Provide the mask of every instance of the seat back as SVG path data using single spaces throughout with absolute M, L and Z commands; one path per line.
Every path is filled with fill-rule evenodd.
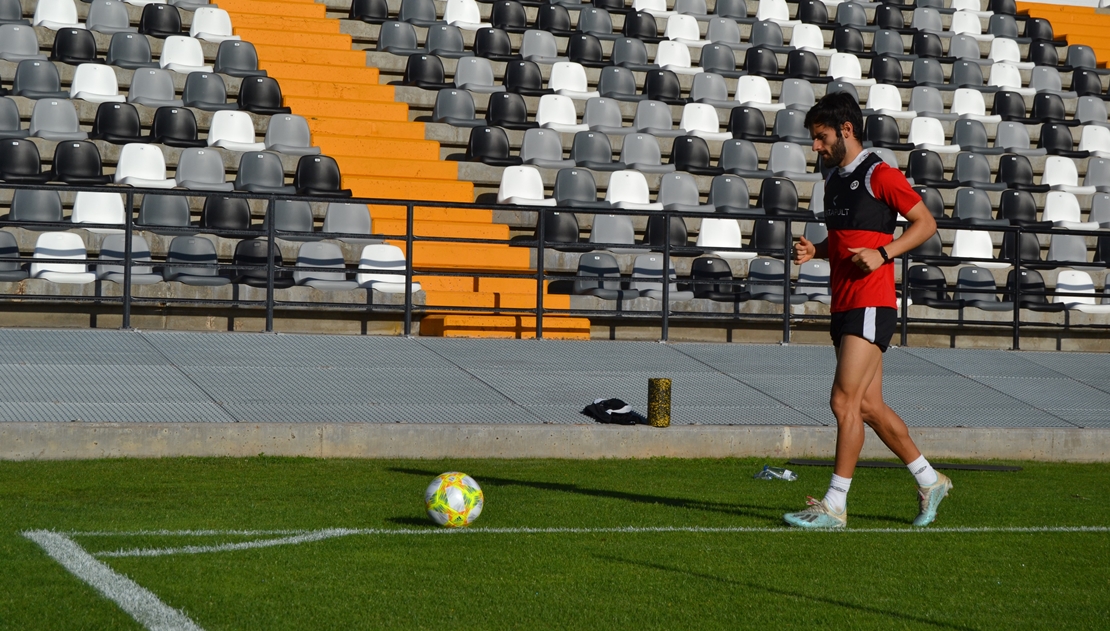
M 226 182 L 225 171 L 222 154 L 218 150 L 199 148 L 187 148 L 181 152 L 175 174 L 175 179 L 179 186 L 184 186 L 188 188 L 204 188 L 208 185 L 216 184 L 221 185 Z
M 71 222 L 75 224 L 89 223 L 98 224 L 124 225 L 126 220 L 123 195 L 116 193 L 80 191 L 76 194 L 71 215 Z
M 52 166 L 56 179 L 66 182 L 81 178 L 97 178 L 102 176 L 102 164 L 100 152 L 94 143 L 87 141 L 61 141 L 56 146 Z
M 119 32 L 112 35 L 106 57 L 106 63 L 108 64 L 132 69 L 152 64 L 152 54 L 149 42 L 143 35 L 125 32 Z M 119 0 L 103 0 L 110 2 Z
M 523 198 L 529 200 L 542 200 L 544 196 L 544 188 L 542 178 L 538 169 L 531 166 L 510 166 L 503 171 L 497 195 L 497 203 L 509 203 L 510 198 Z
M 68 232 L 43 232 L 37 239 L 33 253 L 33 259 L 70 259 L 80 261 L 85 261 L 87 257 L 84 243 L 79 234 Z M 32 262 L 30 268 L 30 275 L 35 278 L 44 272 L 49 272 L 65 274 L 87 273 L 88 267 L 86 263 L 38 263 Z
M 562 160 L 562 141 L 559 133 L 551 130 L 533 128 L 526 131 L 521 144 L 520 157 L 526 163 L 532 160 Z
M 133 102 L 146 100 L 157 101 L 172 101 L 176 99 L 173 78 L 169 71 L 163 69 L 147 68 L 135 70 L 128 94 L 128 100 Z M 223 98 L 226 102 L 226 92 Z M 190 73 L 199 75 L 202 73 Z M 186 82 L 187 86 L 189 82 L 187 78 Z
M 134 105 L 127 103 L 104 102 L 99 105 L 93 123 L 91 136 L 95 138 L 106 136 L 111 136 L 125 138 L 138 138 L 141 133 L 141 124 L 138 112 Z M 119 1 L 117 0 L 104 0 L 108 1 Z M 0 123 L 0 128 L 4 127 Z
M 387 244 L 372 244 L 364 247 L 360 257 L 359 270 L 373 270 L 374 273 L 361 273 L 357 275 L 356 279 L 360 285 L 379 283 L 392 283 L 401 284 L 405 283 L 406 261 L 403 251 L 398 246 Z
M 182 94 L 184 104 L 188 107 L 201 107 L 206 110 L 216 104 L 227 104 L 227 94 L 226 85 L 222 77 L 215 73 L 193 72 L 188 74 Z
M 28 58 L 44 58 L 39 52 L 39 44 L 33 28 L 29 25 L 17 24 L 2 24 L 0 28 L 0 55 L 7 60 L 18 61 Z
M 240 109 L 261 114 L 269 114 L 279 111 L 289 112 L 289 108 L 283 107 L 283 99 L 279 83 L 271 77 L 249 77 L 242 80 L 237 98 L 237 103 Z
M 725 174 L 717 176 L 713 179 L 707 199 L 707 203 L 719 209 L 726 208 L 748 208 L 750 203 L 750 194 L 745 180 L 740 177 Z
M 612 204 L 623 202 L 639 204 L 647 204 L 650 200 L 650 194 L 646 179 L 640 171 L 624 170 L 612 174 L 606 192 L 605 200 Z
M 59 222 L 63 220 L 61 199 L 57 191 L 22 189 L 24 190 L 16 190 L 13 194 L 8 217 L 9 221 L 26 222 Z
M 159 60 L 160 67 L 165 68 L 172 64 L 176 64 L 188 67 L 200 67 L 205 65 L 203 51 L 199 40 L 187 36 L 173 35 L 166 38 Z
M 202 214 L 201 223 L 202 228 L 222 230 L 248 230 L 251 226 L 251 221 L 249 204 L 245 198 L 233 198 L 220 195 L 210 195 L 206 197 Z
M 60 77 L 56 66 L 52 62 L 29 59 L 24 59 L 18 63 L 13 81 L 12 94 L 20 96 L 26 92 L 39 92 L 56 93 L 61 91 Z
M 253 120 L 247 112 L 222 110 L 214 113 L 211 120 L 208 135 L 208 144 L 212 145 L 219 141 L 229 141 L 237 143 L 255 143 L 255 132 Z
M 183 32 L 180 14 L 176 6 L 158 3 L 152 3 L 143 7 L 138 29 L 140 33 L 162 38 Z
M 455 86 L 479 86 L 486 87 L 494 85 L 494 75 L 492 67 L 488 59 L 473 56 L 459 59 L 454 77 Z
M 164 106 L 157 109 L 153 118 L 151 129 L 151 137 L 155 139 L 174 139 L 190 141 L 196 140 L 198 131 L 195 117 L 191 109 Z
M 92 32 L 84 28 L 65 28 L 56 32 L 50 59 L 71 64 L 78 64 L 88 62 L 96 63 L 98 60 L 96 42 Z
M 227 40 L 220 43 L 215 59 L 214 72 L 236 76 L 248 76 L 258 72 L 258 58 L 256 49 L 252 43 L 238 40 Z
M 273 114 L 269 120 L 265 140 L 266 147 L 278 145 L 286 147 L 311 147 L 311 133 L 305 118 L 301 116 L 290 114 Z
M 592 203 L 597 201 L 597 187 L 592 172 L 585 169 L 565 168 L 558 171 L 553 190 L 553 196 L 559 206 L 571 201 L 585 202 Z
M 585 162 L 602 162 L 607 163 L 612 161 L 612 148 L 608 136 L 602 133 L 587 131 L 583 131 L 575 134 L 572 144 L 570 155 L 570 159 L 581 165 Z
M 671 163 L 675 165 L 678 171 L 688 171 L 692 169 L 706 169 L 710 167 L 711 154 L 707 142 L 703 138 L 695 136 L 684 136 L 674 140 L 671 151 Z
M 52 99 L 39 99 L 35 104 L 30 121 L 29 129 L 32 136 L 45 134 L 77 134 L 81 133 L 74 103 L 70 100 Z
M 620 289 L 620 280 L 621 275 L 619 266 L 614 256 L 607 252 L 592 252 L 582 255 L 579 259 L 576 276 L 596 276 L 598 280 L 579 279 L 574 281 L 574 294 L 583 294 L 592 289 L 602 289 L 615 290 Z M 616 281 L 601 279 L 617 279 Z
M 629 165 L 657 166 L 661 164 L 661 150 L 657 140 L 652 134 L 629 134 L 624 140 L 620 156 L 620 162 Z
M 166 281 L 172 281 L 184 276 L 218 276 L 220 272 L 217 268 L 218 260 L 216 249 L 212 241 L 202 236 L 178 236 L 173 239 L 169 246 L 163 274 Z
M 188 227 L 190 223 L 190 210 L 187 198 L 182 196 L 154 195 L 144 195 L 140 207 L 137 224 L 147 226 L 174 227 Z
M 370 210 L 368 206 L 364 204 L 333 202 L 328 204 L 321 232 L 329 233 L 372 234 L 372 223 Z
M 119 182 L 124 178 L 133 177 L 150 180 L 163 180 L 166 176 L 165 160 L 160 148 L 154 145 L 132 143 L 123 146 L 118 159 L 114 181 Z

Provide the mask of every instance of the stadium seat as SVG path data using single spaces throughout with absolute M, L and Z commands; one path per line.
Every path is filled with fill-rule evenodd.
M 1053 302 L 1065 305 L 1067 309 L 1086 313 L 1101 314 L 1110 313 L 1110 304 L 1100 304 L 1096 302 L 1094 284 L 1089 274 L 1083 271 L 1068 269 L 1063 269 L 1058 272 Z M 1063 293 L 1081 294 L 1069 296 L 1059 295 Z
M 255 142 L 255 132 L 253 120 L 247 112 L 223 110 L 215 112 L 211 120 L 207 139 L 208 145 L 223 148 L 232 151 L 261 151 L 265 149 L 265 144 L 261 142 Z
M 73 65 L 88 63 L 101 63 L 97 56 L 97 48 L 95 38 L 91 32 L 83 28 L 66 28 L 58 31 L 55 36 L 49 59 Z
M 533 120 L 529 120 L 527 106 L 522 96 L 515 93 L 503 92 L 490 95 L 487 107 L 487 120 L 491 126 L 505 129 L 522 130 L 537 127 L 538 123 Z M 506 138 L 504 148 L 506 157 L 508 154 L 508 146 Z
M 913 265 L 907 272 L 907 283 L 909 287 L 910 299 L 914 305 L 919 305 L 939 309 L 960 309 L 964 304 L 960 301 L 951 299 L 948 294 L 947 283 L 943 271 L 933 265 Z
M 753 142 L 743 139 L 732 139 L 723 143 L 718 165 L 724 172 L 743 177 L 749 177 L 757 179 L 762 179 L 773 175 L 769 170 L 760 169 L 758 152 Z
M 528 129 L 525 134 L 521 144 L 520 157 L 524 164 L 531 164 L 543 168 L 559 168 L 575 166 L 573 160 L 563 158 L 562 141 L 559 133 L 549 129 Z
M 366 204 L 341 202 L 332 202 L 328 204 L 323 223 L 321 233 L 333 233 L 367 235 L 372 235 L 372 220 L 369 208 Z M 370 239 L 359 237 L 341 237 L 340 240 L 348 243 L 362 245 L 381 242 L 377 239 Z
M 359 270 L 369 270 L 356 275 L 356 281 L 360 287 L 386 293 L 405 293 L 405 285 L 406 261 L 403 251 L 395 245 L 383 244 L 372 244 L 364 247 L 360 256 Z M 422 290 L 419 282 L 413 282 L 411 287 L 413 292 Z
M 742 213 L 749 209 L 750 195 L 746 182 L 742 177 L 738 177 L 728 174 L 722 174 L 713 179 L 707 199 L 707 204 L 712 205 L 719 213 Z
M 30 21 L 23 17 L 21 2 L 18 0 L 0 0 L 0 24 L 13 24 L 30 26 Z
M 527 15 L 525 7 L 519 2 L 515 0 L 501 0 L 492 4 L 490 15 L 490 22 L 493 27 L 507 32 L 522 33 L 527 29 Z
M 831 304 L 831 295 L 830 286 L 831 270 L 827 261 L 819 259 L 812 259 L 799 266 L 798 279 L 793 293 L 805 296 L 806 300 L 827 305 Z
M 632 278 L 629 284 L 629 289 L 640 292 L 640 296 L 659 300 L 663 300 L 663 285 L 664 279 L 663 254 L 641 254 L 634 259 Z M 677 283 L 671 281 L 668 287 L 668 299 L 672 301 L 690 300 L 694 298 L 693 292 L 688 290 L 679 291 Z M 667 275 L 670 281 L 676 278 L 673 260 Z
M 694 259 L 691 265 L 691 287 L 695 297 L 721 302 L 742 302 L 747 300 L 749 296 L 746 291 L 740 283 L 733 284 L 734 279 L 729 266 L 727 262 L 717 257 L 706 256 Z
M 738 220 L 727 218 L 708 218 L 702 219 L 696 243 L 697 247 L 710 250 L 713 255 L 726 259 L 737 260 L 745 260 L 755 258 L 757 254 L 753 251 L 743 251 L 742 236 L 741 230 Z M 717 248 L 729 248 L 726 250 L 721 250 Z
M 1080 195 L 1089 195 L 1097 192 L 1095 186 L 1080 186 L 1078 182 L 1078 174 L 1075 161 L 1069 158 L 1061 156 L 1048 156 L 1045 161 L 1044 170 L 1042 176 L 1042 184 L 1047 185 L 1053 190 L 1058 190 Z
M 235 40 L 227 40 L 220 43 L 214 63 L 214 72 L 237 77 L 245 77 L 266 76 L 266 70 L 258 70 L 258 62 L 257 51 L 252 43 Z
M 579 64 L 572 62 L 559 62 L 552 65 L 548 87 L 557 94 L 578 100 L 585 100 L 601 96 L 597 90 L 589 90 L 584 67 Z
M 15 222 L 61 222 L 63 218 L 63 212 L 62 203 L 58 192 L 50 190 L 32 190 L 24 189 L 14 191 L 9 211 L 8 220 Z
M 114 175 L 115 183 L 138 187 L 155 188 L 174 188 L 175 180 L 166 178 L 165 160 L 160 148 L 152 145 L 133 143 L 122 146 Z
M 29 125 L 30 136 L 56 141 L 69 140 L 85 140 L 88 136 L 87 132 L 81 131 L 75 107 L 72 101 L 57 99 L 42 99 L 35 102 Z
M 72 81 L 69 94 L 71 99 L 78 99 L 96 103 L 121 103 L 125 101 L 125 97 L 119 94 L 115 73 L 111 67 L 96 63 L 82 63 L 77 68 Z
M 687 101 L 682 96 L 681 85 L 675 73 L 665 69 L 647 71 L 644 83 L 644 93 L 647 100 L 653 100 L 672 105 L 684 105 Z
M 482 22 L 479 8 L 475 0 L 448 0 L 445 9 L 443 20 L 449 24 L 464 30 L 475 31 L 482 28 L 488 28 L 492 25 L 487 22 Z
M 610 177 L 609 185 L 606 191 L 605 201 L 617 208 L 639 210 L 663 210 L 662 204 L 657 202 L 650 202 L 650 196 L 647 182 L 642 172 L 638 170 L 626 170 L 613 173 Z
M 274 229 L 280 233 L 280 238 L 289 241 L 307 241 L 320 240 L 319 236 L 313 234 L 314 220 L 311 208 L 307 201 L 291 200 L 275 200 L 273 207 Z M 268 229 L 268 223 L 270 219 L 270 213 L 267 213 L 263 223 L 263 230 Z
M 541 4 L 537 9 L 537 15 L 534 24 L 534 29 L 560 36 L 570 36 L 573 32 L 571 26 L 571 20 L 567 8 L 560 3 L 549 3 L 547 4 Z
M 201 218 L 200 227 L 206 230 L 248 230 L 251 226 L 251 217 L 250 210 L 247 200 L 243 198 L 232 198 L 216 194 L 206 196 Z
M 33 259 L 71 259 L 80 263 L 32 262 L 30 266 L 30 276 L 59 284 L 84 284 L 96 281 L 96 275 L 88 271 L 86 248 L 84 243 L 78 234 L 67 232 L 44 232 L 38 236 L 33 253 Z
M 510 148 L 508 138 L 505 130 L 499 127 L 472 127 L 464 159 L 468 161 L 476 161 L 495 166 L 512 166 L 521 164 L 521 158 L 509 155 Z
M 811 173 L 807 171 L 807 161 L 804 149 L 800 145 L 789 142 L 777 142 L 772 145 L 769 157 L 768 168 L 776 177 L 788 178 L 793 181 L 807 181 L 818 182 L 824 179 L 820 173 Z
M 484 58 L 471 56 L 459 59 L 454 76 L 454 82 L 460 89 L 475 93 L 491 93 L 504 92 L 506 88 L 502 85 L 496 85 L 493 70 L 489 60 Z
M 1038 271 L 1029 269 L 1011 270 L 1008 275 L 1006 290 L 1003 300 L 1012 301 L 1016 297 L 1020 297 L 1019 304 L 1020 308 L 1044 312 L 1064 311 L 1067 307 L 1062 303 L 1050 302 L 1048 298 L 1048 291 L 1041 275 Z M 1015 290 L 1020 291 L 1020 296 L 1015 296 Z
M 976 188 L 970 188 L 975 184 L 970 184 L 968 188 L 961 188 L 957 190 L 953 213 L 953 218 L 965 224 L 981 226 L 998 225 L 1009 225 L 1009 221 L 1005 219 L 994 219 L 993 210 L 990 199 L 983 191 Z
M 486 120 L 476 118 L 474 102 L 470 92 L 464 89 L 445 89 L 438 91 L 432 114 L 432 121 L 439 123 L 444 123 L 457 127 L 472 128 L 486 125 Z
M 682 171 L 696 175 L 714 176 L 723 173 L 723 168 L 711 166 L 711 156 L 708 145 L 705 139 L 697 136 L 686 135 L 675 139 L 671 149 L 671 163 L 677 171 Z
M 29 276 L 28 272 L 18 260 L 0 260 L 0 282 L 20 282 Z M 19 246 L 14 234 L 10 232 L 0 231 L 0 259 L 20 259 Z
M 414 26 L 406 22 L 394 21 L 390 20 L 384 23 L 381 28 L 377 42 L 377 50 L 387 52 L 399 56 L 405 57 L 426 53 L 420 46 Z
M 1058 190 L 1051 190 L 1046 195 L 1042 215 L 1042 221 L 1051 223 L 1054 227 L 1072 230 L 1098 230 L 1100 225 L 1096 222 L 1082 222 L 1080 205 L 1078 200 L 1074 194 Z
M 222 286 L 230 283 L 230 279 L 220 274 L 216 249 L 212 241 L 202 236 L 187 236 L 183 235 L 174 238 L 170 243 L 163 272 L 163 279 L 168 282 L 173 281 L 196 286 Z
M 523 59 L 538 64 L 550 65 L 562 61 L 570 61 L 567 57 L 559 55 L 556 40 L 551 32 L 533 29 L 529 29 L 523 34 L 519 52 Z
M 170 4 L 152 3 L 143 7 L 138 29 L 139 33 L 163 39 L 173 36 L 179 36 L 182 32 L 182 25 L 180 13 L 177 7 Z
M 953 180 L 963 186 L 970 186 L 985 190 L 995 190 L 1000 191 L 1005 189 L 1006 185 L 1002 183 L 991 183 L 992 171 L 986 157 L 981 154 L 970 152 L 961 152 L 957 157 L 954 171 Z
M 301 116 L 289 114 L 275 114 L 269 118 L 264 144 L 268 150 L 288 155 L 316 155 L 320 154 L 320 148 L 311 145 L 311 134 L 306 119 Z
M 976 230 L 957 230 L 954 235 L 951 256 L 955 259 L 981 259 L 974 261 L 967 261 L 975 266 L 987 268 L 1006 268 L 1010 266 L 1009 262 L 1000 261 L 994 258 L 992 240 L 989 232 Z
M 77 10 L 74 0 L 38 0 L 32 20 L 32 26 L 39 26 L 56 31 L 66 28 L 84 28 L 78 17 Z
M 207 141 L 197 139 L 198 130 L 194 114 L 188 108 L 164 106 L 157 109 L 154 115 L 149 138 L 150 141 L 173 147 L 202 147 L 207 146 Z
M 0 139 L 21 138 L 26 138 L 29 134 L 28 129 L 23 129 L 18 108 L 14 100 L 10 98 L 0 96 Z
M 519 58 L 513 52 L 512 45 L 507 32 L 498 28 L 480 29 L 476 32 L 472 49 L 475 55 L 481 57 L 499 61 L 513 61 Z
M 133 33 L 121 32 L 113 35 L 110 41 L 106 57 L 106 64 L 134 70 L 140 68 L 157 68 L 158 64 L 152 60 L 152 54 L 149 42 L 145 36 Z
M 348 19 L 355 20 L 359 20 L 371 24 L 380 24 L 389 19 L 389 10 L 387 0 L 353 0 L 349 10 Z
M 662 176 L 657 198 L 658 202 L 663 204 L 664 210 L 686 212 L 714 212 L 715 208 L 711 205 L 700 203 L 700 196 L 697 183 L 691 174 L 683 172 L 666 174 Z
M 123 226 L 126 220 L 123 196 L 117 193 L 109 193 L 80 191 L 75 196 L 71 217 L 71 222 L 76 225 L 81 224 L 103 224 Z M 84 228 L 90 232 L 104 234 L 120 234 L 122 230 L 109 228 Z
M 306 155 L 301 157 L 298 163 L 294 178 L 294 184 L 299 195 L 311 195 L 333 197 L 351 197 L 350 189 L 341 189 L 341 175 L 335 159 L 324 155 Z
M 56 66 L 51 62 L 32 59 L 24 59 L 18 63 L 13 81 L 11 92 L 12 96 L 22 96 L 32 99 L 68 99 L 68 92 L 61 89 L 60 77 Z
M 144 142 L 148 140 L 141 135 L 141 124 L 138 112 L 134 106 L 129 103 L 123 103 L 105 102 L 98 107 L 89 138 L 103 140 L 115 144 L 124 144 L 132 142 Z
M 438 20 L 435 6 L 432 0 L 402 0 L 398 16 L 398 20 L 418 26 L 428 27 L 434 25 Z
M 614 66 L 609 66 L 601 70 L 597 87 L 600 96 L 614 100 L 636 102 L 646 100 L 646 96 L 639 93 L 634 75 L 630 69 Z
M 574 295 L 589 295 L 604 300 L 626 300 L 638 297 L 638 292 L 631 290 L 621 290 L 622 285 L 620 269 L 615 257 L 608 252 L 588 252 L 579 258 L 576 276 L 581 277 L 574 281 L 573 291 Z
M 213 66 L 205 64 L 204 54 L 199 40 L 187 36 L 171 35 L 164 40 L 158 66 L 164 69 L 184 74 L 195 72 L 206 73 L 213 73 Z
M 309 242 L 301 245 L 298 252 L 296 268 L 333 268 L 340 271 L 298 270 L 293 273 L 296 284 L 305 285 L 324 291 L 349 291 L 359 287 L 358 281 L 347 279 L 346 267 L 343 254 L 338 245 L 328 242 Z
M 33 28 L 29 25 L 11 24 L 2 24 L 0 28 L 0 59 L 7 61 L 18 63 L 24 60 L 46 60 L 47 56 L 40 53 L 38 40 Z
M 668 70 L 677 74 L 684 74 L 693 75 L 702 71 L 701 67 L 692 67 L 690 52 L 686 44 L 675 41 L 663 41 L 658 44 L 654 63 L 664 70 Z
M 503 83 L 507 91 L 527 96 L 541 96 L 552 92 L 542 86 L 543 81 L 540 70 L 536 62 L 528 60 L 510 61 L 506 66 Z
M 44 183 L 49 177 L 49 173 L 42 173 L 41 157 L 36 144 L 28 139 L 11 138 L 0 142 L 0 180 L 16 183 Z
M 588 131 L 581 131 L 575 134 L 571 147 L 570 158 L 577 166 L 597 171 L 616 171 L 625 169 L 626 165 L 612 160 L 613 149 L 607 135 L 598 132 Z
M 652 134 L 641 134 L 637 133 L 626 136 L 623 142 L 619 161 L 632 169 L 645 173 L 667 173 L 675 170 L 675 166 L 671 164 L 661 164 L 661 151 L 657 139 Z
M 669 40 L 679 42 L 690 48 L 702 48 L 708 41 L 701 39 L 700 27 L 696 18 L 690 15 L 673 14 L 667 20 L 663 37 Z
M 156 195 L 144 195 L 140 207 L 136 223 L 141 226 L 151 226 L 157 232 L 157 228 L 188 228 L 190 224 L 190 210 L 187 197 L 181 196 Z
M 264 237 L 255 239 L 243 239 L 236 244 L 233 260 L 234 266 L 252 266 L 259 269 L 238 269 L 232 282 L 265 289 L 268 285 L 268 273 L 266 268 L 269 257 L 269 243 Z M 282 269 L 284 263 L 280 248 L 273 247 L 273 264 L 275 268 L 273 282 L 274 289 L 287 288 L 293 286 L 293 278 L 290 270 Z
M 994 312 L 1012 311 L 1014 307 L 1013 303 L 1000 301 L 997 287 L 991 273 L 977 267 L 964 267 L 959 270 L 953 299 L 959 301 L 966 306 Z
M 179 157 L 175 175 L 176 186 L 195 190 L 230 191 L 234 188 L 232 184 L 226 181 L 223 157 L 218 151 L 204 148 L 190 148 L 182 151 Z
M 620 36 L 614 33 L 611 15 L 606 9 L 596 6 L 583 6 L 578 15 L 577 30 L 582 33 L 591 35 L 601 40 L 617 40 Z
M 749 265 L 747 289 L 750 293 L 752 300 L 760 300 L 769 302 L 773 304 L 782 304 L 787 303 L 791 305 L 803 304 L 808 298 L 806 294 L 788 293 L 784 286 L 785 278 L 785 271 L 783 262 L 777 259 L 763 258 L 755 258 Z
M 237 98 L 237 102 L 239 109 L 262 115 L 287 114 L 291 112 L 290 108 L 282 105 L 283 99 L 279 84 L 275 79 L 268 77 L 246 77 L 241 81 Z
M 700 103 L 689 103 L 684 106 L 679 124 L 679 128 L 689 134 L 711 140 L 723 141 L 732 138 L 731 132 L 721 132 L 717 111 L 712 105 Z
M 557 174 L 553 190 L 553 195 L 557 206 L 573 208 L 587 208 L 604 209 L 609 208 L 609 203 L 597 200 L 597 188 L 595 179 L 589 170 L 574 168 L 566 168 L 560 170 Z
M 189 35 L 194 38 L 206 41 L 220 43 L 225 41 L 242 39 L 237 35 L 233 35 L 231 19 L 227 11 L 216 7 L 206 6 L 195 9 L 193 15 Z
M 583 118 L 583 124 L 587 126 L 589 130 L 598 132 L 613 136 L 621 136 L 635 132 L 633 128 L 623 126 L 623 119 L 618 102 L 612 99 L 599 97 L 590 99 L 586 103 Z
M 574 102 L 567 96 L 555 94 L 541 96 L 536 115 L 536 122 L 542 127 L 565 133 L 575 133 L 587 130 L 589 126 L 577 123 L 577 116 Z
M 52 162 L 51 179 L 73 185 L 89 186 L 109 183 L 112 178 L 102 174 L 102 164 L 100 152 L 95 144 L 86 140 L 57 142 Z
M 497 195 L 497 203 L 502 204 L 540 206 L 556 206 L 556 200 L 544 197 L 544 188 L 542 178 L 538 169 L 532 166 L 512 166 L 507 168 L 502 172 L 500 184 Z

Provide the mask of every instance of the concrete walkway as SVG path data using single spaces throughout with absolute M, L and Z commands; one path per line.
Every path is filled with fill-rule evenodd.
M 835 361 L 831 347 L 588 341 L 584 342 L 166 332 L 0 329 L 0 458 L 172 455 L 179 453 L 290 453 L 367 456 L 535 455 L 581 457 L 636 455 L 729 455 L 786 450 L 792 456 L 829 454 L 835 423 L 826 405 Z M 953 457 L 1034 457 L 1093 460 L 1110 458 L 1110 354 L 897 348 L 884 355 L 885 397 L 922 439 L 929 435 Z M 673 379 L 672 426 L 669 430 L 599 426 L 577 412 L 594 398 L 621 398 L 646 413 L 647 383 L 652 376 Z M 282 444 L 280 426 L 301 435 Z M 538 430 L 552 447 L 537 450 Z M 132 436 L 120 443 L 107 436 Z

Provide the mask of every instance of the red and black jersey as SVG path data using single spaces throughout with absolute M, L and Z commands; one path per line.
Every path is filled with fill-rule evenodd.
M 848 248 L 865 248 L 876 249 L 892 242 L 898 214 L 905 215 L 922 199 L 901 172 L 884 163 L 878 155 L 867 151 L 862 161 L 849 173 L 842 175 L 836 170 L 826 178 L 824 204 L 826 225 L 828 229 L 828 250 L 831 272 L 832 313 L 865 307 L 897 307 L 894 285 L 893 264 L 889 262 L 871 273 L 866 273 L 850 261 L 854 254 Z

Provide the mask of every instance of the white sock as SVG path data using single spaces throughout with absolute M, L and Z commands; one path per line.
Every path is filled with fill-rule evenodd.
M 826 505 L 834 511 L 840 513 L 846 511 L 846 497 L 851 484 L 852 478 L 843 478 L 833 473 L 830 484 L 824 499 Z
M 936 483 L 938 479 L 938 475 L 935 470 L 929 463 L 923 455 L 907 465 L 907 467 L 914 476 L 919 486 L 928 486 Z

